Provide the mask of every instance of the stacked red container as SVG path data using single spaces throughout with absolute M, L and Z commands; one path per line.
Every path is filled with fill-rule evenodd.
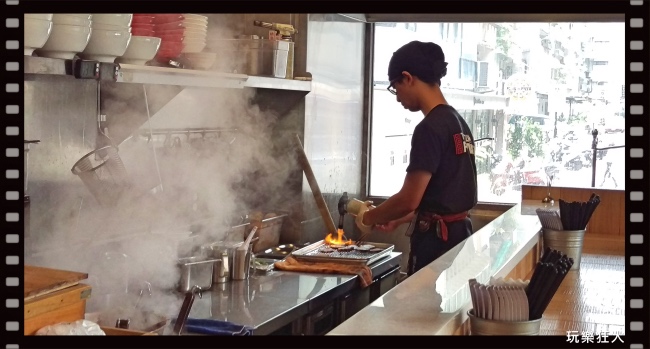
M 192 14 L 151 14 L 153 27 L 153 35 L 162 39 L 161 46 L 155 58 L 160 61 L 166 61 L 176 59 L 183 53 L 197 53 L 203 51 L 206 45 L 208 17 L 204 16 Z

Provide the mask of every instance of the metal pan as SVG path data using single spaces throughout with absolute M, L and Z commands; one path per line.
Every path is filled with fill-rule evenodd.
M 379 252 L 372 253 L 359 251 L 341 252 L 336 251 L 331 253 L 325 253 L 318 251 L 322 246 L 327 244 L 322 240 L 313 244 L 312 244 L 293 252 L 292 255 L 296 260 L 311 262 L 325 262 L 360 265 L 369 265 L 387 256 L 395 249 L 393 244 L 367 242 L 366 244 L 372 245 L 383 250 Z

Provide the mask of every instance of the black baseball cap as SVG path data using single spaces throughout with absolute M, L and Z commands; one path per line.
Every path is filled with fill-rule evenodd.
M 401 76 L 403 71 L 407 71 L 412 75 L 427 81 L 438 81 L 446 75 L 446 65 L 444 53 L 440 46 L 432 42 L 411 41 L 394 52 L 388 67 L 388 77 L 389 81 L 393 81 Z

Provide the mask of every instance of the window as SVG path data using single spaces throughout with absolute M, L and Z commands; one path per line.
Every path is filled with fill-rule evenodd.
M 477 62 L 468 60 L 466 59 L 460 58 L 460 65 L 459 78 L 463 80 L 477 81 L 476 80 L 476 72 Z
M 406 111 L 386 89 L 387 54 L 411 40 L 434 41 L 443 48 L 448 64 L 448 75 L 442 79 L 442 90 L 449 103 L 456 108 L 471 128 L 475 139 L 489 137 L 494 139 L 475 143 L 479 185 L 478 201 L 512 203 L 520 201 L 522 184 L 545 185 L 548 181 L 547 173 L 553 173 L 552 186 L 591 186 L 592 170 L 591 130 L 599 129 L 598 148 L 624 145 L 625 40 L 625 24 L 620 23 L 410 23 L 406 24 L 380 23 L 375 27 L 374 86 L 372 105 L 372 136 L 370 144 L 369 196 L 385 197 L 392 195 L 401 188 L 410 157 L 410 143 L 413 129 L 423 118 L 422 114 Z M 598 151 L 595 182 L 597 187 L 624 189 L 625 177 L 624 148 Z M 496 38 L 487 35 L 482 28 L 495 28 Z M 414 35 L 404 35 L 405 30 Z

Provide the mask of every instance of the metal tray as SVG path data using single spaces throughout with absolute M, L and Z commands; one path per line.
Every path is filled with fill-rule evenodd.
M 327 262 L 347 264 L 368 265 L 389 255 L 394 250 L 394 244 L 367 242 L 365 244 L 373 245 L 377 248 L 382 248 L 383 251 L 372 253 L 355 251 L 345 252 L 340 252 L 336 251 L 331 253 L 322 253 L 317 250 L 326 243 L 322 240 L 313 244 L 312 244 L 293 252 L 292 255 L 296 260 L 311 262 Z

